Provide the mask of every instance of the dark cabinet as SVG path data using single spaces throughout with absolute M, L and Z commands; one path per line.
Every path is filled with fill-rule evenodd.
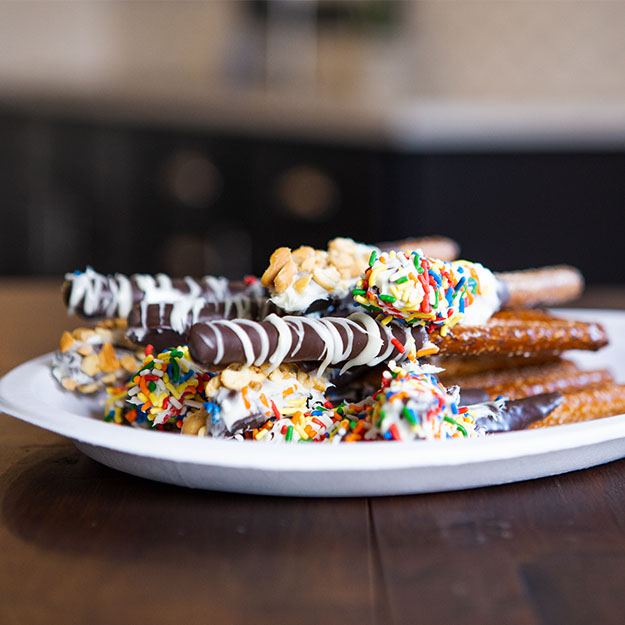
M 281 245 L 322 245 L 333 236 L 347 236 L 370 242 L 435 233 L 450 235 L 461 243 L 464 256 L 501 269 L 562 262 L 577 264 L 592 282 L 621 282 L 624 278 L 620 259 L 625 218 L 625 154 L 620 152 L 410 153 L 379 147 L 239 136 L 219 132 L 44 118 L 6 112 L 0 115 L 0 176 L 3 222 L 0 231 L 0 274 L 57 274 L 90 264 L 104 272 L 163 271 L 177 275 L 213 273 L 231 276 L 262 272 L 271 251 Z

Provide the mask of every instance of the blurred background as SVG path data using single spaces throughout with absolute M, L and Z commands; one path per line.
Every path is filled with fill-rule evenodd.
M 370 243 L 439 232 L 459 240 L 465 256 L 501 270 L 563 261 L 578 265 L 592 284 L 623 282 L 622 255 L 625 220 L 625 1 L 514 1 L 283 0 L 215 1 L 199 2 L 0 2 L 0 182 L 1 188 L 0 273 L 4 275 L 56 275 L 90 264 L 101 271 L 164 271 L 174 274 L 216 273 L 231 276 L 262 271 L 269 253 L 278 245 L 323 244 L 340 234 Z

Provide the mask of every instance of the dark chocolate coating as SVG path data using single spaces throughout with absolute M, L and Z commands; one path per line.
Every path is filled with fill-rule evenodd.
M 489 401 L 489 395 L 484 390 L 475 388 L 469 388 L 465 389 L 460 389 L 460 399 L 459 404 L 462 406 L 468 406 L 474 404 L 485 402 Z
M 169 328 L 153 328 L 148 330 L 143 331 L 141 335 L 135 334 L 132 329 L 127 332 L 127 338 L 134 343 L 138 345 L 152 345 L 157 353 L 169 348 L 181 346 L 186 344 L 188 340 L 186 334 L 183 335 Z
M 548 416 L 555 408 L 561 404 L 564 398 L 562 394 L 557 393 L 548 393 L 532 396 L 525 398 L 506 402 L 498 419 L 478 419 L 477 424 L 485 430 L 489 432 L 501 432 L 526 429 L 525 428 L 533 422 L 541 420 Z
M 267 416 L 263 414 L 252 414 L 236 421 L 232 425 L 230 429 L 231 432 L 236 432 L 242 430 L 246 430 L 254 428 L 259 427 L 264 424 L 267 420 Z
M 197 362 L 203 365 L 242 363 L 246 362 L 246 358 L 241 340 L 232 329 L 217 322 L 196 323 L 191 329 L 189 335 L 189 347 L 192 358 Z M 317 332 L 308 324 L 303 324 L 303 339 L 298 347 L 299 340 L 296 326 L 292 316 L 283 318 L 290 331 L 289 347 L 282 362 L 322 362 L 325 356 L 326 345 Z M 278 329 L 269 321 L 241 323 L 234 321 L 249 338 L 256 360 L 261 350 L 261 341 L 259 333 L 265 333 L 269 347 L 267 359 L 275 352 L 278 345 Z M 367 347 L 368 337 L 365 326 L 354 320 L 353 331 L 353 338 L 350 351 L 343 363 L 358 356 Z M 407 331 L 412 334 L 418 351 L 427 341 L 425 331 L 422 327 L 412 328 L 393 326 L 390 329 L 394 338 L 404 345 Z M 348 330 L 339 322 L 332 324 L 336 328 L 344 346 L 348 345 Z M 220 333 L 223 343 L 223 355 L 217 364 L 218 344 L 215 332 Z M 381 331 L 382 346 L 377 355 L 384 353 L 389 345 L 388 338 Z M 394 347 L 386 360 L 396 359 L 402 354 Z M 313 324 L 322 322 L 316 320 L 308 320 Z M 324 319 L 332 323 L 333 316 Z
M 189 329 L 193 323 L 222 319 L 234 319 L 238 318 L 255 319 L 275 311 L 275 306 L 266 304 L 255 298 L 245 297 L 244 308 L 238 307 L 234 303 L 222 302 L 208 302 L 204 304 L 194 322 L 192 313 L 189 312 L 187 325 Z M 164 304 L 148 304 L 143 311 L 141 305 L 135 305 L 128 316 L 128 327 L 149 329 L 158 328 L 171 328 L 171 317 L 174 306 L 171 302 Z M 237 296 L 238 299 L 245 296 Z
M 351 294 L 343 298 L 336 298 L 314 301 L 306 310 L 303 314 L 310 317 L 320 316 L 347 317 L 352 314 L 361 310 L 361 307 L 355 303 Z
M 171 318 L 174 304 L 138 304 L 134 306 L 128 317 L 128 330 L 127 335 L 130 340 L 141 345 L 151 344 L 159 350 L 169 347 L 186 343 L 189 330 L 194 323 L 222 319 L 234 319 L 239 318 L 259 320 L 276 311 L 276 307 L 267 300 L 245 295 L 236 295 L 229 301 L 205 303 L 195 316 L 190 309 L 182 334 L 171 327 Z

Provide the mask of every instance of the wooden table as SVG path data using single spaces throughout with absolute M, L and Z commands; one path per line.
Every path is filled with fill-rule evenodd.
M 624 623 L 625 615 L 625 460 L 582 472 L 507 486 L 453 493 L 373 499 L 300 499 L 255 497 L 187 490 L 133 478 L 99 465 L 79 453 L 63 439 L 0 414 L 0 624 L 105 624 L 332 624 L 560 625 Z M 64 315 L 55 283 L 0 282 L 1 371 L 54 347 L 60 331 L 75 324 Z M 625 306 L 625 291 L 604 290 L 591 293 L 585 302 Z

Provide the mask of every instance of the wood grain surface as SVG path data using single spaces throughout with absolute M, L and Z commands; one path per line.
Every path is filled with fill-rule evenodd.
M 569 625 L 625 622 L 625 460 L 578 473 L 507 486 L 453 493 L 373 499 L 312 499 L 270 498 L 195 491 L 150 482 L 119 473 L 84 457 L 63 439 L 0 414 L 0 625 L 101 624 L 335 624 Z M 60 330 L 77 324 L 63 311 L 56 282 L 0 282 L 1 371 L 55 347 Z M 589 293 L 586 303 L 623 306 L 625 292 L 605 289 L 596 303 Z

